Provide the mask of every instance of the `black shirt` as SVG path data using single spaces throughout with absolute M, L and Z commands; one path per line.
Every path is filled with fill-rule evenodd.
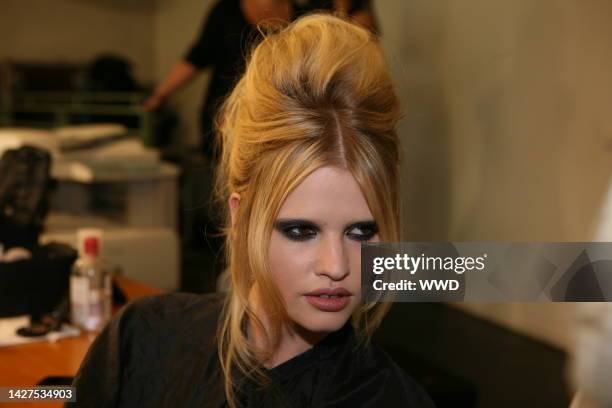
M 109 323 L 91 346 L 74 380 L 77 403 L 67 403 L 65 407 L 226 407 L 215 339 L 217 322 L 224 295 L 167 294 L 143 298 L 126 306 Z M 356 340 L 352 326 L 348 323 L 342 329 L 329 335 L 310 349 L 266 372 L 272 383 L 264 392 L 252 382 L 243 382 L 245 392 L 239 397 L 243 407 L 394 407 L 429 408 L 434 406 L 427 394 L 380 349 L 374 345 L 355 350 Z
M 220 0 L 212 8 L 197 39 L 185 55 L 184 59 L 199 69 L 212 68 L 213 72 L 202 108 L 201 117 L 201 125 L 203 134 L 203 145 L 204 153 L 210 156 L 211 152 L 212 130 L 214 115 L 226 95 L 230 92 L 245 68 L 245 57 L 250 49 L 252 44 L 260 38 L 259 32 L 246 19 L 240 6 L 240 0 Z
M 333 0 L 309 0 L 303 8 L 303 12 L 324 11 L 333 11 L 334 9 Z M 353 0 L 347 12 L 350 15 L 360 11 L 370 10 L 370 0 Z

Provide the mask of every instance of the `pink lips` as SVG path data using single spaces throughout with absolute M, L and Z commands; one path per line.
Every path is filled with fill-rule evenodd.
M 305 296 L 309 303 L 316 308 L 322 311 L 329 312 L 336 312 L 342 310 L 349 304 L 351 295 L 352 294 L 343 288 L 328 289 L 330 288 L 322 288 L 306 294 Z

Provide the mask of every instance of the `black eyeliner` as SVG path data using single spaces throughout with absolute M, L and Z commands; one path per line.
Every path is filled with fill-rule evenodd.
M 282 219 L 274 222 L 275 229 L 282 230 L 293 227 L 306 227 L 318 230 L 318 226 L 310 221 L 298 219 Z
M 376 222 L 374 221 L 362 221 L 354 223 L 347 227 L 345 231 L 349 231 L 354 228 L 357 228 L 370 230 L 373 232 L 378 232 L 378 226 Z
M 368 228 L 374 230 L 378 230 L 378 227 L 376 221 L 370 220 L 366 221 L 359 221 L 352 224 L 347 227 L 347 229 L 358 227 L 363 227 Z
M 345 233 L 353 239 L 357 241 L 368 241 L 374 237 L 378 232 L 378 226 L 375 221 L 371 220 L 372 221 L 362 221 L 354 223 L 345 230 Z M 356 228 L 367 231 L 363 234 L 353 234 L 349 232 Z

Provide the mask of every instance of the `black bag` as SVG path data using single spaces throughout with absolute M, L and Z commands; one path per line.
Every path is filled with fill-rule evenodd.
M 36 246 L 32 252 L 32 258 L 8 263 L 0 263 L 0 317 L 14 316 L 28 314 L 35 319 L 44 313 L 48 313 L 54 310 L 68 294 L 71 267 L 77 257 L 77 252 L 68 245 L 56 243 L 50 243 L 43 246 Z
M 36 316 L 54 309 L 68 291 L 70 269 L 77 256 L 76 251 L 67 245 L 53 243 L 42 246 L 38 246 L 38 238 L 43 229 L 44 220 L 49 210 L 50 195 L 53 184 L 50 177 L 51 156 L 47 151 L 31 146 L 24 146 L 18 149 L 5 151 L 0 160 L 0 242 L 5 250 L 14 247 L 25 247 L 32 253 L 32 258 L 13 262 L 0 262 L 0 317 L 27 314 Z
M 17 149 L 5 151 L 0 160 L 0 241 L 6 249 L 17 246 L 24 247 L 30 249 L 37 245 L 39 236 L 43 229 L 43 223 L 49 209 L 49 199 L 53 184 L 50 177 L 51 155 L 45 150 L 30 146 L 23 146 Z

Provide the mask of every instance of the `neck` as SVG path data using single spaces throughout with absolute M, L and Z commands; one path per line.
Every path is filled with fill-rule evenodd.
M 269 369 L 273 368 L 287 361 L 311 348 L 325 337 L 327 333 L 313 333 L 306 330 L 295 325 L 290 325 L 284 324 L 281 330 L 281 337 L 277 347 L 273 351 L 267 360 L 262 362 L 263 366 Z M 249 303 L 256 315 L 260 320 L 266 333 L 270 333 L 270 322 L 265 313 L 257 287 L 253 286 L 249 295 Z M 249 339 L 256 348 L 260 350 L 268 350 L 273 346 L 267 342 L 265 334 L 254 322 L 249 322 L 248 328 L 249 332 Z

